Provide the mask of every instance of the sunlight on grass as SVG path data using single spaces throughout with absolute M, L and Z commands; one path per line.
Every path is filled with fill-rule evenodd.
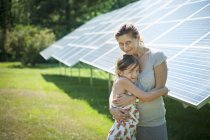
M 59 86 L 50 81 L 46 81 L 42 74 L 50 74 L 55 73 L 60 69 L 56 68 L 46 69 L 19 68 L 15 67 L 11 68 L 14 64 L 5 64 L 5 63 L 0 65 L 1 69 L 0 70 L 1 83 L 0 84 L 0 115 L 0 132 L 1 130 L 0 138 L 7 139 L 13 139 L 17 138 L 24 139 L 90 139 L 106 139 L 107 134 L 112 124 L 112 120 L 106 116 L 108 114 L 101 114 L 92 106 L 85 100 L 78 98 L 71 98 L 70 93 L 66 94 L 66 90 L 58 88 Z M 64 83 L 65 87 L 70 90 L 72 89 L 67 88 L 72 85 L 65 80 L 69 79 L 63 79 L 66 81 L 60 81 L 61 84 Z M 61 80 L 59 74 L 55 80 Z M 108 104 L 108 98 L 105 98 L 106 103 L 106 107 Z M 75 86 L 79 84 L 76 81 Z M 106 93 L 99 93 L 102 94 L 108 94 Z M 16 66 L 19 64 L 15 64 Z

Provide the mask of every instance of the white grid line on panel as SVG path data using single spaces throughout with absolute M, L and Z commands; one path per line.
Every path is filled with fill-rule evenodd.
M 190 46 L 192 46 L 196 44 L 197 43 L 210 34 L 210 32 L 208 32 L 202 36 L 191 44 Z
M 191 66 L 186 66 L 188 67 L 193 69 L 200 70 L 204 72 L 209 72 L 209 70 L 204 69 L 200 68 L 196 68 Z M 171 64 L 173 65 L 182 66 L 183 68 L 183 65 L 178 64 L 176 63 Z M 184 67 L 185 67 L 185 66 L 184 66 Z
M 178 98 L 179 101 L 184 102 L 187 104 L 189 104 L 193 106 L 194 107 L 196 107 L 199 103 L 195 100 L 197 102 L 193 102 L 188 99 L 190 98 L 187 98 L 185 96 L 181 95 L 177 96 L 179 95 L 175 94 L 175 92 L 169 91 L 171 92 L 167 95 L 170 97 L 174 98 L 176 101 Z M 185 97 L 185 98 L 187 99 L 182 98 Z M 171 94 L 170 95 L 170 93 L 171 93 Z
M 185 96 L 185 94 L 180 94 L 176 92 L 172 92 L 175 93 L 172 95 L 178 95 L 180 99 L 182 100 L 187 99 L 184 101 L 188 101 L 186 102 L 194 104 L 199 102 L 201 102 L 196 99 L 192 98 L 188 96 Z M 188 93 L 188 91 L 186 90 L 181 90 L 184 92 Z M 179 90 L 181 89 L 174 87 L 173 86 L 174 89 Z M 180 98 L 180 97 L 181 97 L 182 98 Z
M 90 62 L 83 59 L 80 60 L 80 61 L 95 67 L 103 70 L 114 75 L 115 74 L 111 71 L 108 71 L 110 70 L 103 67 L 101 67 L 97 65 L 95 65 L 95 64 Z
M 161 22 L 159 21 L 161 20 L 175 11 L 187 3 L 187 0 L 186 2 L 179 6 L 174 9 L 163 16 L 158 19 L 152 23 L 150 24 L 141 31 L 145 30 L 154 24 Z M 173 25 L 172 29 L 174 27 Z M 162 35 L 163 34 L 159 35 L 162 36 Z M 178 22 L 178 24 L 179 24 L 179 23 Z M 175 26 L 176 26 L 176 25 L 175 24 Z M 178 25 L 177 24 L 177 26 L 178 26 Z M 166 30 L 166 32 L 167 32 L 167 31 Z
M 172 27 L 162 34 L 156 38 L 152 41 L 150 42 L 151 44 L 157 40 L 165 35 L 180 25 L 189 19 L 196 14 L 209 5 L 210 5 L 210 3 L 206 5 L 200 9 L 189 16 L 183 20 Z M 183 5 L 182 4 L 182 6 L 183 6 Z M 147 27 L 146 26 L 146 28 L 147 28 Z
M 206 0 L 201 0 L 197 1 L 189 1 L 188 0 L 189 4 L 202 2 L 204 1 L 208 1 Z
M 82 48 L 76 52 L 72 55 L 66 58 L 64 61 L 68 61 L 69 60 L 81 52 L 84 48 Z M 79 59 L 78 58 L 78 60 L 79 60 Z
M 142 19 L 137 22 L 138 23 L 142 25 L 144 25 L 145 23 L 141 24 L 141 21 L 144 20 L 144 19 L 149 17 L 150 16 L 151 16 L 157 12 L 158 12 L 163 9 L 166 8 L 167 8 L 167 7 L 172 1 L 169 2 L 163 5 L 157 9 L 153 9 L 155 10 L 149 14 L 148 15 L 143 17 Z M 148 25 L 148 23 L 146 23 L 146 25 Z
M 168 59 L 168 62 L 172 61 L 174 59 L 178 56 L 185 52 L 187 49 L 191 48 L 191 47 L 202 39 L 210 33 L 207 33 L 205 34 L 198 39 L 190 45 L 185 48 L 172 57 Z
M 113 48 L 106 52 L 102 55 L 93 61 L 93 63 L 97 61 L 97 60 L 102 58 L 102 57 L 106 55 L 115 49 L 115 47 L 113 47 Z
M 195 74 L 201 76 L 210 76 L 210 75 L 202 74 L 204 73 L 199 73 L 191 71 L 188 71 L 189 74 Z M 174 70 L 175 70 L 179 71 L 180 69 L 181 68 L 173 67 L 171 71 Z
M 187 87 L 186 91 L 189 93 L 193 94 L 191 95 L 196 95 L 203 98 L 204 97 L 206 96 L 204 95 L 196 94 L 195 91 L 198 93 L 202 92 L 203 90 L 201 88 L 197 88 L 192 86 L 186 85 L 188 84 L 183 84 L 179 82 L 174 81 L 170 81 L 170 82 L 172 85 L 176 84 L 174 85 L 178 85 L 182 86 Z M 174 86 L 173 88 L 178 88 L 178 86 Z
M 193 58 L 194 59 L 185 58 L 187 57 L 183 57 L 178 59 L 183 61 L 182 62 L 184 61 L 191 60 L 191 61 L 195 59 Z M 204 60 L 195 60 L 197 62 L 201 62 L 199 63 L 203 62 L 204 62 L 204 61 Z M 210 64 L 210 61 L 209 60 L 205 60 L 205 63 L 206 62 L 209 62 Z M 207 66 L 205 65 L 203 65 L 199 64 L 199 65 L 203 66 Z M 193 63 L 187 63 L 190 64 L 195 64 Z M 172 61 L 175 62 L 177 61 Z M 203 54 L 203 53 L 202 52 L 202 54 Z M 189 56 L 189 55 L 188 54 L 188 56 Z M 199 56 L 199 58 L 200 58 L 200 57 Z M 205 57 L 204 56 L 204 58 L 205 58 Z M 197 59 L 197 58 L 196 57 L 196 59 Z
M 190 79 L 191 78 L 197 80 L 195 79 L 200 80 L 201 80 L 205 82 L 209 82 L 209 80 L 197 77 L 198 76 L 194 76 L 188 75 Z M 184 76 L 182 77 L 187 77 L 186 74 L 180 73 L 174 73 L 174 72 L 169 70 L 170 73 L 176 74 L 176 76 L 181 76 L 179 77 Z M 197 74 L 197 73 L 196 72 L 196 74 Z M 186 83 L 186 85 L 187 85 L 187 84 Z

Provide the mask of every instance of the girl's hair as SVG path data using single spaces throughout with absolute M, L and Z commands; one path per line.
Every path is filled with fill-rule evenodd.
M 116 72 L 117 76 L 120 76 L 118 72 L 118 70 L 123 71 L 127 69 L 128 69 L 129 66 L 134 65 L 133 69 L 137 67 L 139 67 L 140 70 L 140 64 L 137 58 L 138 57 L 132 56 L 134 55 L 130 55 L 124 54 L 122 58 L 118 59 L 116 67 Z
M 117 32 L 116 31 L 115 38 L 118 39 L 116 38 L 125 34 L 131 34 L 133 38 L 137 38 L 138 35 L 139 37 L 139 33 L 136 27 L 132 24 L 124 24 L 124 26 L 123 24 Z

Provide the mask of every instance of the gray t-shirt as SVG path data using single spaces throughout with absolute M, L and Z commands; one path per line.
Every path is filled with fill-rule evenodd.
M 140 101 L 137 105 L 137 107 L 140 113 L 139 126 L 149 126 L 149 127 L 162 125 L 162 124 L 166 122 L 165 117 L 165 111 L 166 113 L 164 102 L 162 97 L 160 97 L 150 102 L 142 102 Z M 139 78 L 137 82 L 137 86 L 141 89 L 147 92 L 148 91 L 152 90 L 155 86 L 155 81 L 154 68 L 159 65 L 167 59 L 167 57 L 160 51 L 152 49 L 151 49 L 147 52 L 148 54 L 148 59 L 146 64 L 142 72 L 140 73 Z

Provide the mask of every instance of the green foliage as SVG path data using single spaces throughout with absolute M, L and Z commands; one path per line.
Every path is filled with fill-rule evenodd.
M 54 33 L 50 30 L 45 28 L 46 29 L 41 29 L 36 27 L 30 26 L 25 26 L 19 25 L 15 27 L 9 34 L 5 50 L 12 55 L 14 60 L 19 59 L 20 59 L 23 65 L 27 65 L 30 64 L 34 67 L 36 63 L 39 62 L 40 58 L 39 52 L 50 45 L 51 44 L 52 44 L 55 39 L 55 37 Z
M 51 29 L 55 35 L 57 40 L 75 29 L 86 22 L 97 16 L 108 12 L 124 6 L 128 4 L 138 0 L 43 0 L 1 0 L 0 3 L 0 60 L 11 60 L 10 56 L 6 53 L 9 52 L 12 54 L 12 60 L 22 57 L 22 55 L 19 50 L 23 50 L 23 45 L 28 45 L 30 41 L 27 44 L 25 40 L 24 42 L 25 37 L 25 33 L 28 29 L 27 26 L 30 25 L 32 29 L 37 27 L 38 32 L 41 32 L 38 30 L 45 30 L 45 28 Z M 11 44 L 11 40 L 12 40 L 14 47 L 9 47 L 8 49 L 8 44 Z M 19 29 L 18 25 L 22 25 L 22 28 L 17 32 L 13 32 Z M 7 43 L 7 51 L 3 49 Z M 33 53 L 36 50 L 30 49 Z M 1 57 L 6 55 L 6 58 Z M 7 55 L 10 58 L 10 59 L 7 59 Z M 33 35 L 30 39 L 35 37 Z M 22 29 L 25 27 L 27 29 Z

